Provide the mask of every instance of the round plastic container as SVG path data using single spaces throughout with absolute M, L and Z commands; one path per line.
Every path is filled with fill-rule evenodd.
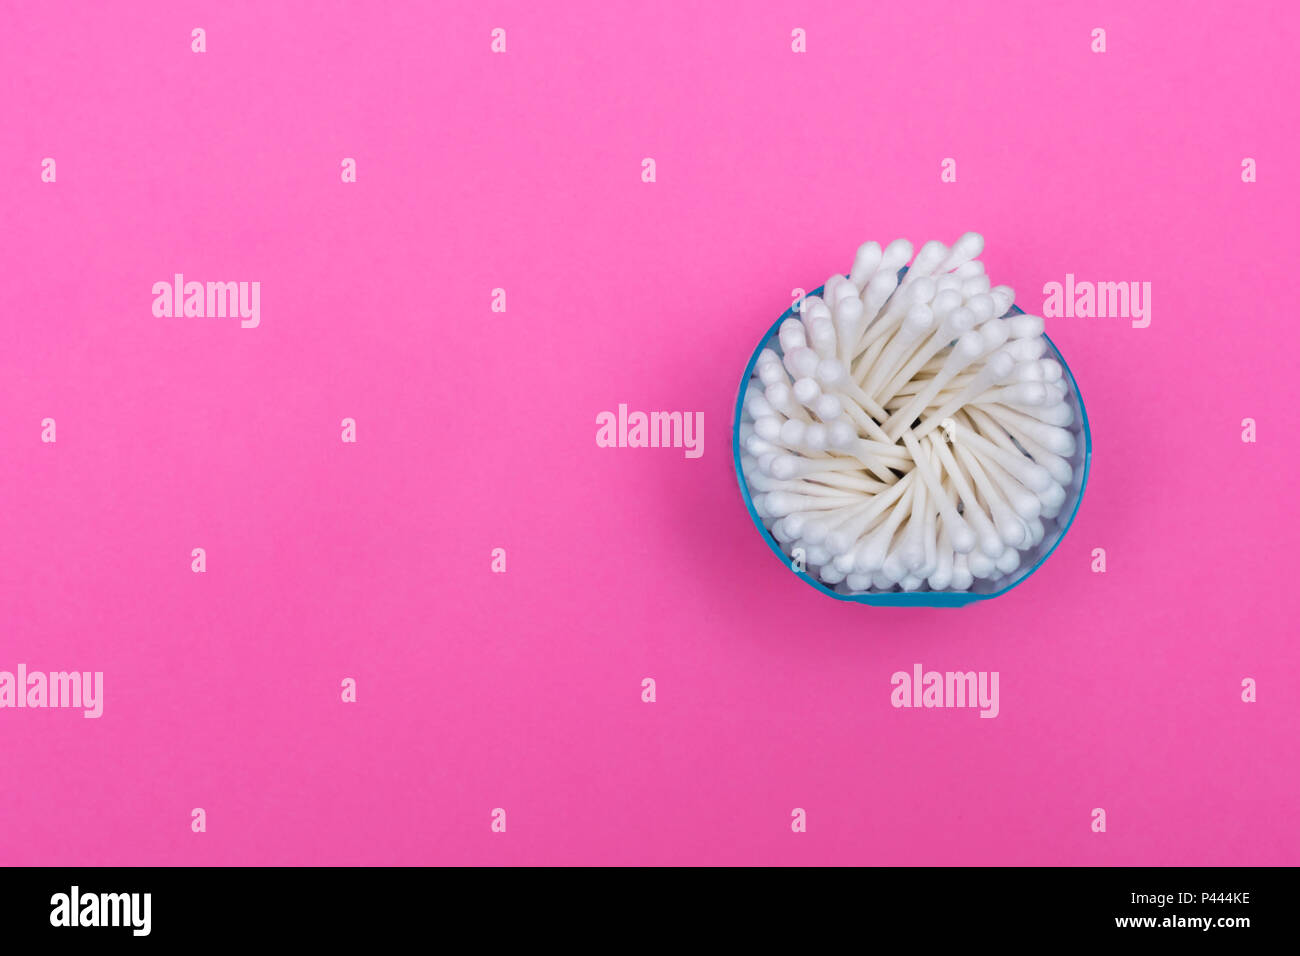
M 1079 508 L 1089 472 L 1092 446 L 1090 428 L 1078 385 L 1063 356 L 1046 335 L 1047 357 L 1055 358 L 1061 364 L 1068 387 L 1067 401 L 1075 409 L 1074 421 L 1069 427 L 1076 437 L 1076 450 L 1070 461 L 1074 475 L 1058 517 L 1052 519 L 1042 542 L 1022 559 L 1021 566 L 1010 574 L 990 579 L 976 579 L 971 589 L 963 592 L 926 590 L 904 591 L 848 593 L 829 586 L 807 572 L 793 570 L 790 559 L 765 526 L 756 511 L 742 470 L 739 434 L 745 393 L 759 355 L 763 349 L 769 347 L 782 354 L 777 330 L 784 321 L 797 315 L 792 304 L 769 329 L 752 353 L 741 380 L 734 413 L 732 441 L 733 464 L 743 500 L 755 527 L 784 566 L 810 586 L 833 598 L 876 606 L 931 607 L 955 607 L 996 597 L 1025 581 L 1046 561 L 1069 529 Z M 1010 314 L 1022 314 L 1023 310 L 1013 305 Z M 808 295 L 820 295 L 823 290 L 820 286 Z M 900 272 L 900 279 L 907 271 L 905 266 Z

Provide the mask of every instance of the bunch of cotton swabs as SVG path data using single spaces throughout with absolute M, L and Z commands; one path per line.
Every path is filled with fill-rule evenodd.
M 819 296 L 807 297 L 758 358 L 744 398 L 740 437 L 743 470 L 755 511 L 796 566 L 844 592 L 971 590 L 976 579 L 995 581 L 1016 571 L 1042 541 L 1066 502 L 1076 444 L 1074 417 L 1061 364 L 1045 355 L 1042 318 L 1009 312 L 1015 297 L 1011 287 L 991 285 L 980 260 L 983 236 L 968 232 L 950 247 L 934 240 L 923 244 L 900 282 L 899 271 L 913 256 L 908 240 L 861 245 L 848 276 L 832 275 Z

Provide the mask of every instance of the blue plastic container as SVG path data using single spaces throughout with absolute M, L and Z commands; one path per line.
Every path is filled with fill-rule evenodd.
M 759 355 L 766 346 L 781 354 L 778 331 L 782 323 L 796 314 L 793 304 L 774 323 L 754 350 L 742 376 L 734 413 L 732 442 L 733 462 L 742 497 L 751 519 L 771 550 L 786 568 L 813 588 L 835 599 L 876 606 L 915 607 L 955 607 L 999 596 L 1030 577 L 1053 552 L 1070 527 L 1079 508 L 1089 472 L 1092 446 L 1090 427 L 1077 382 L 1060 352 L 1045 334 L 1049 355 L 1061 363 L 1069 389 L 1066 401 L 1074 405 L 1075 419 L 1070 427 L 1076 434 L 1077 448 L 1070 462 L 1073 469 L 1073 480 L 1065 502 L 1043 540 L 1022 562 L 1021 567 L 1010 574 L 995 579 L 975 580 L 971 590 L 965 592 L 920 590 L 909 592 L 842 593 L 804 571 L 793 571 L 790 559 L 764 525 L 753 504 L 742 469 L 739 434 L 745 393 Z M 1022 314 L 1024 310 L 1012 305 L 1012 314 Z M 820 287 L 808 295 L 819 296 L 824 288 Z M 905 266 L 900 272 L 900 280 L 907 270 Z

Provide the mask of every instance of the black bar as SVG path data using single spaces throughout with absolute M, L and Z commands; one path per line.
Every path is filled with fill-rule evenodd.
M 643 933 L 668 946 L 692 925 L 697 938 L 829 941 L 846 932 L 854 939 L 908 938 L 924 952 L 939 942 L 1119 940 L 1129 937 L 1136 945 L 1181 945 L 1202 940 L 1225 946 L 1288 930 L 1296 891 L 1295 870 L 1262 868 L 856 869 L 567 869 L 538 873 L 520 869 L 172 868 L 0 869 L 0 924 L 7 944 L 24 940 L 48 944 L 240 943 L 282 940 L 298 945 L 401 944 L 413 929 L 468 930 L 498 940 L 503 932 L 528 931 L 534 943 L 582 939 L 633 942 Z M 73 886 L 79 903 L 77 921 L 118 922 L 116 926 L 71 926 Z

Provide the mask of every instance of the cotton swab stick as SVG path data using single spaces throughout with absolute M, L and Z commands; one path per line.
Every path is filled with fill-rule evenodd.
M 992 518 L 985 510 L 967 479 L 965 472 L 961 469 L 943 441 L 933 436 L 930 441 L 931 447 L 937 452 L 946 472 L 951 479 L 964 509 L 962 515 L 970 524 L 976 535 L 979 549 L 991 556 L 999 556 L 1004 547 L 1004 543 L 993 522 Z
M 938 328 L 897 373 L 880 394 L 883 405 L 911 381 L 918 372 L 942 349 L 974 327 L 975 316 L 970 310 L 962 307 L 960 297 L 956 292 L 950 292 L 937 294 L 932 310 L 939 322 Z
M 923 437 L 949 417 L 954 412 L 968 402 L 981 394 L 991 385 L 999 383 L 1009 375 L 1014 365 L 1014 361 L 1006 352 L 995 352 L 979 372 L 963 389 L 925 417 L 914 429 L 914 434 L 918 437 Z
M 861 390 L 868 395 L 876 394 L 880 383 L 894 374 L 898 367 L 912 352 L 915 346 L 934 329 L 937 320 L 933 311 L 927 304 L 919 303 L 909 309 L 899 328 L 882 351 L 876 363 L 861 386 Z
M 897 440 L 919 412 L 925 409 L 943 386 L 974 361 L 983 347 L 983 339 L 973 330 L 962 335 L 951 349 L 939 373 L 901 409 L 893 414 L 883 425 L 890 439 Z M 982 369 L 972 381 L 984 374 Z
M 966 521 L 960 515 L 946 494 L 942 490 L 940 481 L 932 466 L 929 454 L 923 449 L 915 436 L 908 432 L 903 434 L 903 439 L 916 465 L 917 472 L 930 489 L 944 523 L 945 533 L 955 550 L 965 553 L 973 549 L 977 539 Z

